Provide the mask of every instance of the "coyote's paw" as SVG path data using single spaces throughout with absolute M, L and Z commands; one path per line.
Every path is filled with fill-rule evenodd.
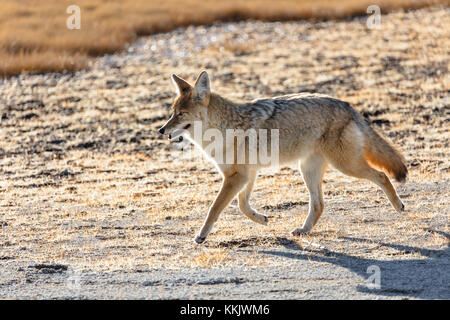
M 291 234 L 294 236 L 298 236 L 303 235 L 309 233 L 310 229 L 304 228 L 297 228 L 293 230 L 292 229 Z
M 395 208 L 398 213 L 402 213 L 405 209 L 405 205 L 400 201 L 399 202 L 395 207 Z
M 201 244 L 202 243 L 206 240 L 206 236 L 203 236 L 197 235 L 194 240 L 197 244 Z
M 252 209 L 249 211 L 243 211 L 243 212 L 248 218 L 254 222 L 265 225 L 269 224 L 268 223 L 268 217 L 265 215 L 259 213 Z
M 255 222 L 263 225 L 267 225 L 268 223 L 268 217 L 265 215 L 257 213 L 254 213 L 252 216 L 251 220 Z

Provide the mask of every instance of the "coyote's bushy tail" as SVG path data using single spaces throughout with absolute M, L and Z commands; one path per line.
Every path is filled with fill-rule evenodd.
M 407 169 L 404 158 L 397 149 L 382 137 L 371 127 L 367 126 L 365 132 L 364 158 L 372 165 L 379 168 L 395 178 L 398 182 L 405 182 L 407 174 Z

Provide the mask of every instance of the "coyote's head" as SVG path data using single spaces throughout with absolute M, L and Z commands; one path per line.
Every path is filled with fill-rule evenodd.
M 181 135 L 182 133 L 187 131 L 192 137 L 193 133 L 194 121 L 205 121 L 210 97 L 210 83 L 208 75 L 206 71 L 203 71 L 197 78 L 194 86 L 192 86 L 187 82 L 176 75 L 172 75 L 172 80 L 177 92 L 177 96 L 171 108 L 172 113 L 170 119 L 157 131 L 162 134 L 168 134 L 170 139 L 174 139 Z

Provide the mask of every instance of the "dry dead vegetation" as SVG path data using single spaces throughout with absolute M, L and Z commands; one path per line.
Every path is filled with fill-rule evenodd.
M 450 36 L 449 9 L 423 9 L 406 13 L 400 12 L 383 16 L 382 30 L 367 30 L 364 19 L 330 23 L 245 23 L 193 28 L 181 32 L 150 36 L 134 46 L 130 52 L 100 61 L 92 70 L 73 74 L 53 74 L 11 78 L 0 83 L 1 126 L 0 140 L 0 260 L 14 265 L 61 264 L 77 270 L 146 270 L 157 268 L 278 265 L 277 258 L 263 253 L 266 248 L 303 248 L 305 255 L 316 255 L 317 245 L 333 252 L 376 259 L 421 259 L 425 248 L 444 248 L 448 243 L 448 215 L 450 191 L 448 40 Z M 213 89 L 233 99 L 246 99 L 305 91 L 321 92 L 349 101 L 378 129 L 404 150 L 410 172 L 407 184 L 397 186 L 407 209 L 404 214 L 397 214 L 379 189 L 373 184 L 344 176 L 333 169 L 328 170 L 324 187 L 326 211 L 311 235 L 300 238 L 291 237 L 288 231 L 301 225 L 306 216 L 308 195 L 299 173 L 289 168 L 261 175 L 251 201 L 255 207 L 270 217 L 269 226 L 256 225 L 232 207 L 225 210 L 205 245 L 194 245 L 192 241 L 220 184 L 220 177 L 211 164 L 199 160 L 180 161 L 181 152 L 155 132 L 168 116 L 168 108 L 175 94 L 167 77 L 174 72 L 191 79 L 204 67 L 211 73 Z M 182 59 L 172 54 L 198 34 L 215 36 L 215 42 L 199 50 L 186 46 Z M 159 45 L 153 52 L 148 47 L 155 44 Z
M 365 13 L 369 5 L 378 4 L 384 12 L 402 8 L 416 8 L 439 4 L 449 4 L 448 0 L 320 0 L 249 0 L 245 1 L 237 0 L 222 1 L 208 0 L 125 0 L 81 0 L 75 2 L 81 9 L 81 30 L 69 30 L 66 26 L 66 21 L 69 16 L 66 12 L 67 7 L 75 3 L 71 0 L 3 0 L 0 5 L 0 76 L 19 74 L 24 71 L 39 72 L 70 70 L 77 70 L 88 66 L 92 56 L 96 56 L 117 51 L 140 35 L 148 35 L 156 32 L 169 31 L 181 26 L 207 24 L 222 20 L 260 19 L 274 21 L 278 20 L 342 18 Z

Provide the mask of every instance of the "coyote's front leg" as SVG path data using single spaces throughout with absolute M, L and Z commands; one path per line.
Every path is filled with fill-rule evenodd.
M 204 242 L 207 236 L 210 232 L 214 224 L 217 220 L 220 214 L 242 188 L 248 181 L 248 177 L 238 172 L 234 172 L 233 174 L 229 175 L 224 174 L 224 180 L 221 188 L 216 198 L 210 208 L 206 219 L 203 226 L 198 234 L 195 239 L 195 242 L 200 243 Z
M 238 197 L 239 207 L 242 213 L 243 213 L 251 220 L 255 222 L 260 224 L 267 225 L 268 221 L 268 217 L 255 211 L 249 204 L 249 198 L 253 188 L 256 178 L 257 174 L 256 170 L 249 173 L 249 180 L 245 188 L 240 192 Z

